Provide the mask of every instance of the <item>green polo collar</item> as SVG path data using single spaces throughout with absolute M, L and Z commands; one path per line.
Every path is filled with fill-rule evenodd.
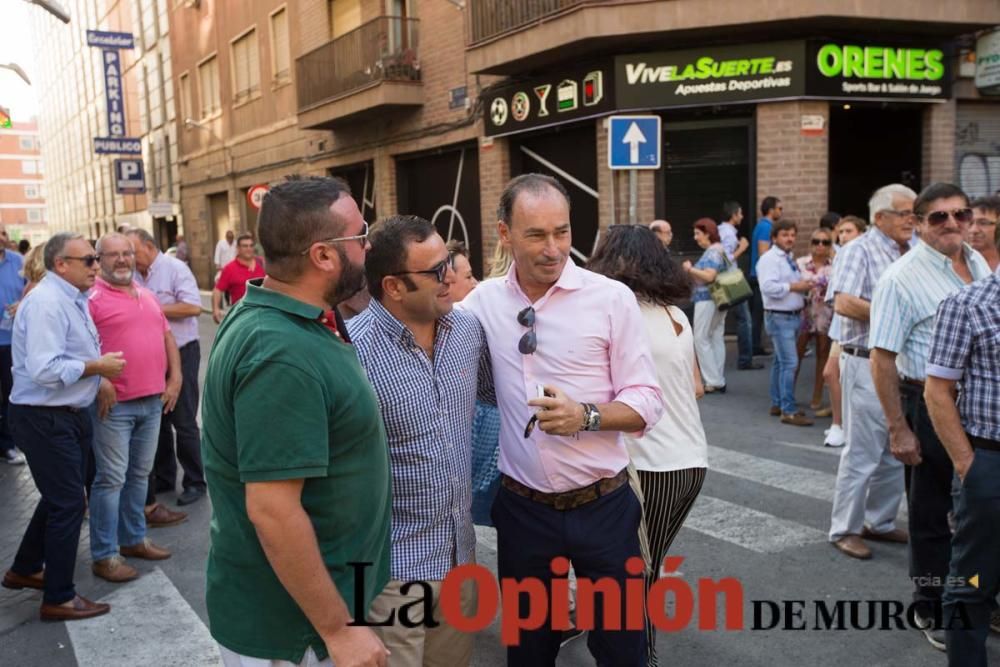
M 322 309 L 261 286 L 263 279 L 258 278 L 248 281 L 247 291 L 243 301 L 249 305 L 273 308 L 309 320 L 318 320 L 323 314 Z

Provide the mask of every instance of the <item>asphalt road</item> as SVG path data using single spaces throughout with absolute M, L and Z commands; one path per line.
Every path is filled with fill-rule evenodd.
M 768 371 L 736 372 L 731 345 L 727 394 L 707 396 L 700 404 L 710 446 L 710 469 L 703 491 L 671 551 L 684 559 L 678 576 L 698 595 L 701 579 L 737 578 L 742 588 L 744 630 L 698 630 L 697 617 L 677 632 L 659 634 L 657 644 L 662 665 L 759 665 L 840 664 L 929 666 L 946 664 L 944 654 L 931 648 L 917 630 L 814 630 L 818 600 L 831 610 L 838 603 L 860 602 L 862 626 L 868 617 L 868 601 L 906 606 L 910 597 L 905 546 L 873 543 L 874 559 L 864 562 L 848 559 L 825 541 L 839 452 L 821 446 L 826 419 L 811 428 L 784 426 L 768 416 Z M 151 531 L 153 539 L 173 550 L 173 558 L 158 563 L 134 562 L 144 575 L 138 581 L 116 586 L 92 576 L 85 528 L 75 580 L 82 595 L 113 602 L 112 614 L 86 622 L 48 624 L 37 621 L 38 593 L 0 590 L 0 665 L 11 666 L 217 665 L 218 657 L 206 626 L 204 566 L 208 548 L 208 500 L 188 508 L 190 520 L 179 526 Z M 27 468 L 0 467 L 0 563 L 9 564 L 36 499 Z M 483 667 L 505 664 L 497 624 L 477 636 L 474 664 Z M 773 602 L 783 611 L 774 629 L 753 629 L 755 601 Z M 561 651 L 559 665 L 593 665 L 584 640 L 575 641 Z M 491 529 L 479 529 L 478 562 L 495 570 L 495 539 Z M 216 327 L 208 316 L 201 317 L 204 365 Z M 800 397 L 807 399 L 815 360 L 808 358 L 800 382 Z M 1000 664 L 1000 638 L 989 639 L 990 657 Z

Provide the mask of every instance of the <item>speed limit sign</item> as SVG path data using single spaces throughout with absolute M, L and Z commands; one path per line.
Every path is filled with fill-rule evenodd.
M 247 196 L 249 202 L 251 206 L 258 210 L 260 209 L 264 197 L 269 190 L 269 186 L 265 184 L 258 185 L 254 185 L 248 189 Z

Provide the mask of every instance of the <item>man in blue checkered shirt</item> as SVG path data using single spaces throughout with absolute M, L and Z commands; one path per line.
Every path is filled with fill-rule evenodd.
M 396 216 L 381 222 L 369 237 L 371 247 L 366 258 L 366 275 L 372 299 L 367 309 L 348 323 L 350 335 L 379 399 L 389 447 L 393 484 L 391 581 L 370 608 L 372 622 L 384 621 L 395 613 L 395 624 L 375 628 L 392 656 L 393 665 L 433 664 L 463 666 L 470 664 L 474 636 L 456 630 L 439 618 L 441 582 L 452 567 L 475 562 L 475 539 L 471 511 L 471 472 L 472 428 L 477 396 L 494 403 L 489 355 L 483 329 L 473 314 L 453 309 L 451 289 L 457 279 L 449 251 L 431 223 L 415 216 Z M 475 614 L 476 600 L 474 585 L 462 590 L 462 613 L 467 616 Z M 425 610 L 440 624 L 432 628 L 423 623 Z M 400 624 L 400 614 L 405 612 L 417 627 Z M 405 583 L 416 580 L 423 582 L 408 588 Z
M 987 662 L 985 643 L 995 599 L 1000 590 L 1000 477 L 1000 275 L 996 274 L 965 288 L 943 301 L 939 307 L 927 367 L 925 397 L 933 425 L 954 466 L 955 472 L 962 482 L 955 508 L 956 529 L 951 544 L 950 576 L 946 583 L 943 600 L 949 664 L 985 666 Z M 964 614 L 971 622 L 968 628 L 963 627 L 960 605 L 964 606 Z

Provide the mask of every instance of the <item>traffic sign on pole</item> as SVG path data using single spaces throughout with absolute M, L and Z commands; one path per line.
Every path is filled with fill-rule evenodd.
M 265 184 L 259 184 L 249 188 L 247 192 L 247 197 L 248 201 L 253 208 L 260 211 L 264 196 L 269 192 L 269 186 Z
M 628 169 L 660 169 L 662 148 L 661 133 L 661 117 L 652 116 L 613 116 L 609 118 L 608 131 L 608 167 L 613 170 Z

